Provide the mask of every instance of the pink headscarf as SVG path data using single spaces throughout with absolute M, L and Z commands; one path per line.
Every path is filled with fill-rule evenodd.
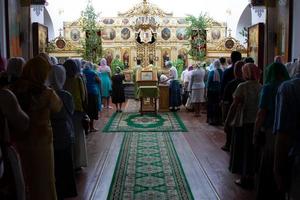
M 99 71 L 100 72 L 106 72 L 110 73 L 111 72 L 110 68 L 107 64 L 107 62 L 105 58 L 102 58 L 100 62 Z
M 102 58 L 100 62 L 100 66 L 107 66 L 107 60 L 104 58 Z
M 252 63 L 248 63 L 246 64 L 242 67 L 242 71 L 244 79 L 247 80 L 254 80 L 258 81 L 260 78 L 260 69 L 257 67 L 258 66 Z

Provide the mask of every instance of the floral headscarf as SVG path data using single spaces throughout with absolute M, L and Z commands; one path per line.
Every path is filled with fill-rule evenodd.
M 102 58 L 100 62 L 100 66 L 104 66 L 102 67 L 107 66 L 107 60 L 104 58 Z
M 260 71 L 256 64 L 250 63 L 245 64 L 242 68 L 243 78 L 246 80 L 254 80 L 258 81 L 260 78 Z

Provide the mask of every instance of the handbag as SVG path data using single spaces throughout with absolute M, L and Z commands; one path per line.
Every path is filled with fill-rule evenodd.
M 228 114 L 225 121 L 224 128 L 233 127 L 242 127 L 243 123 L 243 117 L 244 107 L 243 103 L 240 103 L 236 106 L 235 107 L 232 103 L 229 109 Z
M 243 125 L 243 118 L 244 108 L 243 104 L 239 103 L 241 104 L 238 104 L 236 109 L 235 114 L 232 120 L 229 125 L 233 127 L 242 127 Z

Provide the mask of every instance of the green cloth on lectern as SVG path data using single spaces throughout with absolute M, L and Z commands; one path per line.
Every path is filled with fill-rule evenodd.
M 138 98 L 158 98 L 159 96 L 159 88 L 156 86 L 140 86 L 138 89 L 137 94 Z

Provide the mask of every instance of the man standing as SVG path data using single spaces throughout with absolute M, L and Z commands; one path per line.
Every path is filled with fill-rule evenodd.
M 276 132 L 275 154 L 274 169 L 276 181 L 279 189 L 283 192 L 289 193 L 290 198 L 288 199 L 293 200 L 300 199 L 300 131 L 300 109 L 299 105 L 300 97 L 300 63 L 295 68 L 294 75 L 292 79 L 283 83 L 278 90 L 276 99 L 274 129 L 275 134 Z

